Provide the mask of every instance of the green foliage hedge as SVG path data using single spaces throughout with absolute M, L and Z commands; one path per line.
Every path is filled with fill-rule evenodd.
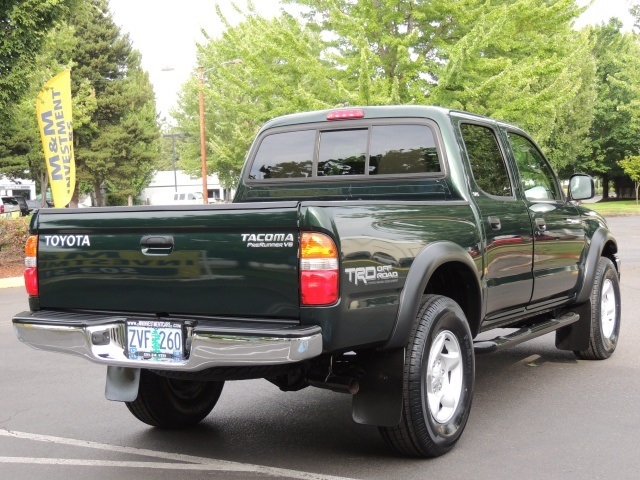
M 18 217 L 16 218 L 0 218 L 0 264 L 5 265 L 18 265 L 23 263 L 24 259 L 24 247 L 29 235 L 29 227 L 30 217 Z

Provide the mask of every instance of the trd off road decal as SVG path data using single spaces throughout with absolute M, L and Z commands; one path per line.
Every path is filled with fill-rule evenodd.
M 395 282 L 398 278 L 398 272 L 393 270 L 392 266 L 372 266 L 368 267 L 345 268 L 345 272 L 348 276 L 348 281 L 357 285 L 362 284 L 369 285 Z

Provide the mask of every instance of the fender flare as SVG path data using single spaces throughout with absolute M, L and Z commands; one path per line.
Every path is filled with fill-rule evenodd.
M 588 301 L 591 293 L 591 288 L 593 284 L 599 260 L 605 247 L 608 243 L 612 243 L 615 248 L 614 254 L 618 251 L 616 240 L 608 229 L 601 227 L 596 230 L 592 237 L 584 263 L 582 278 L 582 282 L 579 288 L 576 297 L 576 303 L 580 304 Z M 620 276 L 620 261 L 616 257 L 614 264 Z
M 399 307 L 394 328 L 387 342 L 381 349 L 384 350 L 403 347 L 407 344 L 419 305 L 428 283 L 434 272 L 441 266 L 448 263 L 461 263 L 474 273 L 473 277 L 477 306 L 476 312 L 477 318 L 467 318 L 472 325 L 478 325 L 483 311 L 481 282 L 479 273 L 476 265 L 467 251 L 457 244 L 450 241 L 440 241 L 429 244 L 418 253 L 411 266 L 405 283 L 400 296 Z

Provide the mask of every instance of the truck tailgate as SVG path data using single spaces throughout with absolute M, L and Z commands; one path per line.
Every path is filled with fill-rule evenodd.
M 171 313 L 239 317 L 299 318 L 298 258 L 298 202 L 280 202 L 264 204 L 238 204 L 207 206 L 123 207 L 104 209 L 61 209 L 41 210 L 35 224 L 39 236 L 38 259 L 40 307 L 157 313 Z

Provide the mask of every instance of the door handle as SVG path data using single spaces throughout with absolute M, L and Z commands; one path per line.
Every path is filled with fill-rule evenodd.
M 546 230 L 546 223 L 544 219 L 542 218 L 537 218 L 535 219 L 536 229 L 540 232 L 545 232 Z
M 499 218 L 491 216 L 489 216 L 488 219 L 490 226 L 493 230 L 500 230 L 501 228 L 501 222 Z
M 142 236 L 140 243 L 142 253 L 146 255 L 168 255 L 173 251 L 174 245 L 174 240 L 172 236 L 152 235 Z

